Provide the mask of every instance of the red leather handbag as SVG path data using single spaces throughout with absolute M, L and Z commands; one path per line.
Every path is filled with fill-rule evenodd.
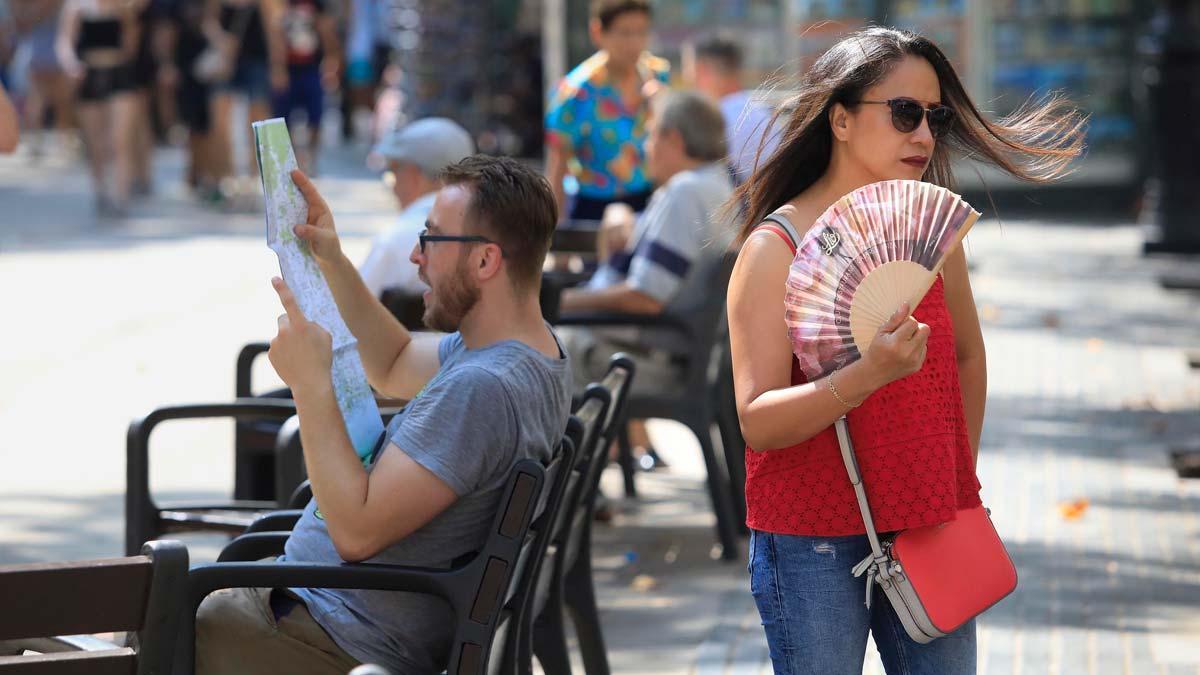
M 959 510 L 955 521 L 905 530 L 882 542 L 875 529 L 845 416 L 834 423 L 843 458 L 859 503 L 872 553 L 852 569 L 853 576 L 867 575 L 866 604 L 870 608 L 873 588 L 876 584 L 883 590 L 910 638 L 919 643 L 926 643 L 951 633 L 1010 594 L 1017 586 L 1017 572 L 990 519 L 989 511 L 982 506 Z

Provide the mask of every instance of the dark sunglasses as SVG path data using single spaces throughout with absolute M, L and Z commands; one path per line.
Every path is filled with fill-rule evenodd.
M 474 235 L 470 236 L 438 235 L 433 235 L 427 234 L 428 230 L 424 229 L 418 234 L 420 252 L 425 255 L 427 242 L 460 242 L 483 243 L 497 243 L 492 240 L 485 237 Z
M 923 118 L 927 116 L 930 132 L 935 139 L 943 137 L 952 128 L 955 117 L 954 109 L 944 105 L 937 105 L 929 108 L 925 108 L 915 100 L 907 98 L 894 98 L 884 101 L 862 100 L 858 103 L 871 104 L 887 104 L 891 110 L 891 120 L 895 129 L 902 133 L 909 133 L 917 129 Z

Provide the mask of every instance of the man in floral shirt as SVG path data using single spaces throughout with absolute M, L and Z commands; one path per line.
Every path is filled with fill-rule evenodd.
M 651 26 L 651 9 L 647 0 L 594 0 L 591 9 L 590 34 L 599 51 L 572 70 L 564 79 L 550 103 L 546 117 L 547 175 L 562 214 L 567 214 L 562 180 L 569 171 L 579 183 L 579 191 L 567 216 L 574 220 L 601 220 L 606 205 L 618 200 L 641 212 L 654 188 L 644 170 L 644 144 L 650 96 L 669 81 L 669 63 L 646 52 Z

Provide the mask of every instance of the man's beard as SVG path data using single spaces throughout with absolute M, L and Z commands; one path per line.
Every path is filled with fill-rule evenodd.
M 430 297 L 431 301 L 426 307 L 423 317 L 424 324 L 432 330 L 449 333 L 457 331 L 464 317 L 475 307 L 481 296 L 481 292 L 478 286 L 469 284 L 469 276 L 466 269 L 465 257 L 456 268 L 455 275 L 437 288 L 430 284 L 432 292 Z

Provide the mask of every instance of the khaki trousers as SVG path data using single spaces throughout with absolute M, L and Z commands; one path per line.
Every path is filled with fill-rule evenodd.
M 237 588 L 219 590 L 208 596 L 199 607 L 196 618 L 196 675 L 246 675 L 286 673 L 290 675 L 344 675 L 360 663 L 342 650 L 313 618 L 302 601 L 296 598 L 291 608 L 276 621 L 270 602 L 271 588 Z

